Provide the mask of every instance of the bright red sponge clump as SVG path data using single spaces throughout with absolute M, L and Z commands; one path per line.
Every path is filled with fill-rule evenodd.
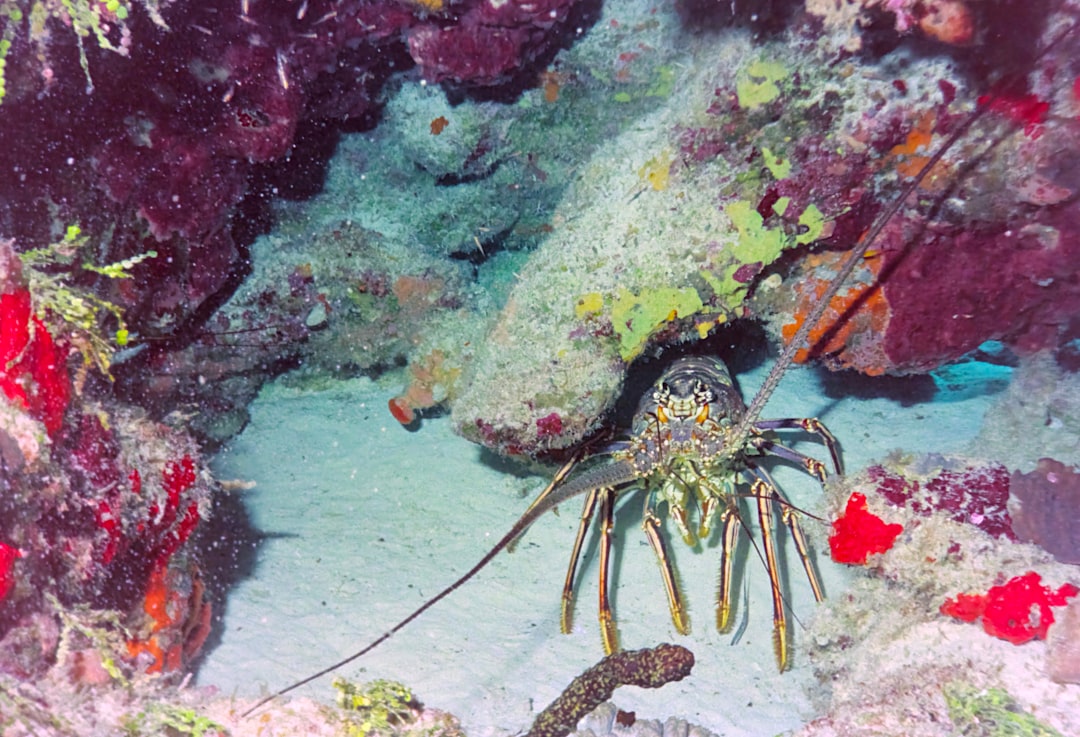
M 955 599 L 947 599 L 940 609 L 941 613 L 966 622 L 973 622 L 981 618 L 985 631 L 989 634 L 1017 645 L 1036 639 L 1045 639 L 1049 627 L 1054 621 L 1052 606 L 1064 606 L 1069 598 L 1077 595 L 1080 591 L 1075 585 L 1067 583 L 1054 590 L 1042 584 L 1040 575 L 1035 572 L 1028 572 L 1022 576 L 1014 577 L 1004 584 L 992 587 L 985 595 L 959 593 Z
M 42 422 L 51 436 L 62 426 L 69 399 L 70 389 L 63 351 L 55 343 L 43 322 L 33 312 L 30 292 L 23 289 L 16 292 L 0 295 L 0 390 L 11 400 L 22 406 L 34 417 Z
M 888 524 L 868 511 L 866 497 L 859 493 L 853 493 L 850 497 L 843 515 L 833 522 L 833 532 L 829 539 L 829 543 L 832 556 L 835 561 L 848 564 L 865 564 L 870 554 L 882 553 L 890 549 L 904 527 L 899 524 Z
M 16 548 L 1 542 L 0 543 L 0 602 L 5 598 L 14 584 L 14 578 L 12 575 L 12 569 L 14 565 L 14 561 L 22 556 L 21 552 Z

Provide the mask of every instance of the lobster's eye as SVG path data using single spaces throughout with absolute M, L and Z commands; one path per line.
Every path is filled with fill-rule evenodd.
M 705 402 L 700 408 L 695 418 L 696 424 L 702 424 L 708 419 L 709 415 L 709 404 Z

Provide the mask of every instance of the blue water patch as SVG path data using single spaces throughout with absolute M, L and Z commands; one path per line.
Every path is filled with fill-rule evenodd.
M 1015 358 L 1009 350 L 998 341 L 988 341 L 956 362 L 939 368 L 930 373 L 937 390 L 934 401 L 943 402 L 961 401 L 980 396 L 999 393 L 1007 387 L 1011 379 L 1015 366 Z

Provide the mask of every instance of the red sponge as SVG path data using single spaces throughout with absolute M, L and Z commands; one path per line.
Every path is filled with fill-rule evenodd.
M 858 492 L 851 494 L 843 515 L 833 522 L 833 532 L 829 539 L 831 553 L 834 560 L 841 563 L 854 564 L 865 564 L 870 554 L 882 553 L 891 548 L 896 539 L 903 530 L 903 526 L 899 524 L 888 524 L 868 511 L 866 497 Z
M 1034 639 L 1045 639 L 1048 628 L 1054 621 L 1052 606 L 1064 606 L 1069 598 L 1077 595 L 1080 591 L 1075 585 L 1067 583 L 1054 590 L 1042 584 L 1040 574 L 1030 571 L 1022 576 L 1014 577 L 1004 584 L 990 588 L 986 595 L 970 594 L 958 594 L 956 599 L 947 599 L 939 610 L 944 614 L 969 623 L 981 618 L 985 631 L 994 636 L 1018 645 Z

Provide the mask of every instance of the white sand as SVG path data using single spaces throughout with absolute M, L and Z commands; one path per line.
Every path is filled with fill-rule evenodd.
M 451 434 L 447 419 L 427 420 L 417 433 L 406 432 L 388 415 L 385 402 L 393 393 L 360 378 L 314 394 L 270 385 L 252 408 L 252 423 L 215 462 L 218 477 L 255 480 L 258 488 L 243 493 L 254 527 L 270 536 L 259 546 L 255 570 L 232 591 L 225 614 L 223 642 L 207 656 L 197 680 L 247 697 L 277 689 L 360 648 L 473 564 L 510 526 L 547 479 L 518 476 L 492 456 Z M 361 681 L 387 677 L 407 683 L 425 704 L 457 714 L 471 737 L 519 733 L 576 675 L 602 657 L 595 615 L 596 561 L 593 555 L 584 569 L 574 634 L 559 634 L 559 595 L 579 512 L 577 501 L 536 524 L 513 555 L 502 555 L 473 581 L 370 655 L 343 668 L 342 676 Z M 779 676 L 772 655 L 770 606 L 765 571 L 752 552 L 746 560 L 750 583 L 749 626 L 735 647 L 713 627 L 713 600 L 719 552 L 715 544 L 693 552 L 676 539 L 671 542 L 692 618 L 693 635 L 680 638 L 671 625 L 654 557 L 639 530 L 640 497 L 626 497 L 620 511 L 616 613 L 624 648 L 648 647 L 668 640 L 690 647 L 698 661 L 690 678 L 655 692 L 623 687 L 615 695 L 616 704 L 642 718 L 681 717 L 724 735 L 768 735 L 795 728 L 813 716 L 806 691 L 816 687 L 798 652 L 799 626 L 794 624 L 795 669 Z M 819 416 L 841 440 L 848 470 L 856 470 L 893 449 L 956 452 L 977 433 L 991 396 L 979 395 L 905 405 L 894 399 L 825 398 L 814 370 L 795 369 L 784 379 L 765 416 Z M 821 488 L 798 472 L 781 470 L 774 474 L 794 503 L 813 511 Z M 793 611 L 805 621 L 816 608 L 791 546 L 787 549 Z M 847 573 L 825 553 L 817 558 L 828 596 L 839 596 Z M 301 692 L 331 701 L 329 675 Z M 761 369 L 740 378 L 748 395 L 764 377 Z M 808 519 L 819 550 L 824 547 L 824 526 Z M 799 447 L 825 457 L 810 442 Z

